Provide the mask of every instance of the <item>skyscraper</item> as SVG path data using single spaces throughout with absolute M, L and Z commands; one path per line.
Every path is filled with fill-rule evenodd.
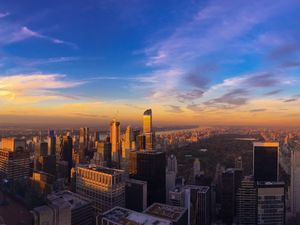
M 240 225 L 252 225 L 256 224 L 256 216 L 257 212 L 256 208 L 257 204 L 257 194 L 255 182 L 252 176 L 248 176 L 243 179 L 241 183 L 241 187 L 238 189 L 236 199 L 237 197 L 237 206 L 236 204 L 237 212 L 237 223 Z
M 143 133 L 151 133 L 152 131 L 152 111 L 151 109 L 147 109 L 144 113 L 143 118 Z
M 87 149 L 88 151 L 89 137 L 89 128 L 87 127 L 83 127 L 85 128 L 80 128 L 79 135 L 79 161 L 80 163 L 84 163 L 85 161 L 85 156 Z
M 99 213 L 104 212 L 116 206 L 125 206 L 125 190 L 124 171 L 120 170 L 112 169 L 105 167 L 90 167 L 86 165 L 80 165 L 75 168 L 76 174 L 76 193 L 86 197 L 92 200 L 94 209 Z
M 144 113 L 143 118 L 143 134 L 145 138 L 145 149 L 150 150 L 154 149 L 155 139 L 155 134 L 152 127 L 152 111 L 151 109 L 147 109 Z
M 127 150 L 132 148 L 131 144 L 132 145 L 133 138 L 133 134 L 132 130 L 130 126 L 127 126 L 125 134 L 125 146 L 124 144 L 125 149 L 123 150 L 126 150 L 127 148 Z
M 69 133 L 66 134 L 68 135 L 63 136 L 62 145 L 61 160 L 66 161 L 68 164 L 68 176 L 70 182 L 70 175 L 71 169 L 73 165 L 72 155 L 73 145 L 73 141 Z
M 172 155 L 169 156 L 167 160 L 167 170 L 170 171 L 174 171 L 176 175 L 177 173 L 177 160 L 176 156 L 172 154 Z
M 300 222 L 300 146 L 295 146 L 293 150 L 291 152 L 291 211 L 294 217 L 295 217 L 299 224 Z
M 110 140 L 112 147 L 112 160 L 115 162 L 120 163 L 120 156 L 121 158 L 120 151 L 120 123 L 118 122 L 114 119 L 110 124 Z
M 48 137 L 47 136 L 48 150 L 48 155 L 55 155 L 56 153 L 56 138 L 54 132 L 54 130 L 49 130 Z
M 274 224 L 279 225 L 285 225 L 285 188 L 283 182 L 257 182 L 257 225 L 272 225 Z
M 166 177 L 165 172 L 166 164 L 165 153 L 157 151 L 140 151 L 136 153 L 136 175 L 134 175 L 134 178 L 140 180 L 147 181 L 147 189 L 148 195 L 147 200 L 148 206 L 155 202 L 165 203 L 166 198 L 166 194 L 165 190 L 166 186 Z
M 11 138 L 2 138 L 2 150 L 0 150 L 0 178 L 4 180 L 4 178 L 8 180 L 13 181 L 25 178 L 30 176 L 30 155 L 29 151 L 26 150 L 26 145 L 25 140 L 21 139 Z
M 125 188 L 125 198 L 126 208 L 140 212 L 143 212 L 147 207 L 147 182 L 133 179 L 127 179 L 125 183 L 126 183 Z
M 253 174 L 256 181 L 278 181 L 279 163 L 279 143 L 277 142 L 254 142 L 253 149 Z

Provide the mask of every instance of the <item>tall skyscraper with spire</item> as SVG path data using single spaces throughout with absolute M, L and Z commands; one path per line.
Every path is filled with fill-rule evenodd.
M 147 150 L 151 150 L 154 149 L 155 137 L 155 135 L 153 131 L 152 122 L 152 111 L 151 109 L 147 109 L 144 113 L 143 118 L 143 134 L 145 138 L 145 147 Z
M 117 122 L 115 118 L 110 124 L 110 140 L 112 147 L 112 160 L 116 162 L 119 162 L 120 160 L 120 122 Z

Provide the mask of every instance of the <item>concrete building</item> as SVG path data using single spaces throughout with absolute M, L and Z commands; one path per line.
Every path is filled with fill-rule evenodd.
M 249 176 L 247 177 L 246 177 L 242 180 L 240 188 L 238 188 L 236 199 L 237 199 L 236 210 L 237 208 L 237 223 L 240 225 L 251 225 L 256 224 L 257 204 L 257 194 L 256 185 L 253 176 Z
M 25 149 L 26 145 L 25 140 L 23 140 L 12 138 L 2 138 L 2 148 L 0 151 L 0 178 L 4 179 L 4 178 L 9 180 L 12 181 L 26 178 L 30 177 L 31 173 L 30 164 L 30 153 Z
M 120 129 L 120 122 L 118 122 L 114 119 L 110 124 L 110 140 L 112 152 L 112 161 L 119 163 L 120 163 L 121 151 L 121 146 Z
M 116 206 L 125 206 L 125 190 L 124 171 L 105 167 L 90 167 L 87 165 L 79 165 L 75 168 L 76 180 L 76 193 L 86 197 L 92 200 L 93 206 L 96 211 L 101 213 L 110 209 Z
M 285 188 L 283 182 L 258 182 L 257 185 L 257 225 L 272 225 L 274 224 L 279 225 L 285 225 Z

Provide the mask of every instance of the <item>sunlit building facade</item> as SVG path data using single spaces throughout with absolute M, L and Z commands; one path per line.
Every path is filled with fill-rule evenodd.
M 125 206 L 125 191 L 124 170 L 111 169 L 106 167 L 90 167 L 86 165 L 80 165 L 75 168 L 76 178 L 76 192 L 81 195 L 86 197 L 92 200 L 94 209 L 98 212 L 101 213 L 110 209 L 116 206 Z
M 110 140 L 112 147 L 112 160 L 119 163 L 120 161 L 120 149 L 121 145 L 120 134 L 120 123 L 118 122 L 114 119 L 110 124 Z

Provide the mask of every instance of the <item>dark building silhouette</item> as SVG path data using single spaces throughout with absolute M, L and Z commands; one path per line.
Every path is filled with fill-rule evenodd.
M 100 141 L 98 142 L 97 143 L 97 152 L 99 153 L 102 160 L 105 161 L 108 167 L 111 167 L 112 161 L 112 157 L 111 159 L 112 153 L 112 146 L 110 142 L 108 141 Z
M 237 221 L 238 225 L 251 225 L 256 224 L 256 216 L 257 212 L 256 208 L 257 204 L 257 194 L 255 182 L 252 176 L 247 176 L 249 177 L 246 177 L 242 180 L 240 188 L 238 188 L 236 199 L 237 199 L 236 205 L 237 211 Z
M 154 202 L 165 203 L 166 199 L 166 173 L 165 175 L 166 162 L 165 153 L 157 151 L 137 151 L 136 154 L 136 174 L 132 174 L 131 176 L 136 179 L 146 181 L 148 185 L 147 186 L 147 202 L 148 206 L 154 203 Z
M 275 142 L 255 142 L 253 148 L 253 174 L 256 182 L 257 181 L 278 181 L 279 161 L 279 143 Z
M 226 171 L 222 173 L 221 184 L 222 188 L 221 193 L 221 216 L 223 223 L 228 224 L 232 224 L 235 214 L 236 196 L 236 192 L 241 182 L 241 170 L 232 168 L 226 170 Z
M 62 149 L 61 156 L 61 160 L 68 162 L 68 178 L 70 182 L 70 175 L 71 169 L 73 165 L 72 154 L 73 147 L 73 143 L 72 139 L 68 133 L 67 135 L 63 137 Z
M 126 208 L 140 212 L 142 212 L 146 209 L 147 205 L 147 182 L 133 179 L 129 179 L 125 181 L 125 204 Z

